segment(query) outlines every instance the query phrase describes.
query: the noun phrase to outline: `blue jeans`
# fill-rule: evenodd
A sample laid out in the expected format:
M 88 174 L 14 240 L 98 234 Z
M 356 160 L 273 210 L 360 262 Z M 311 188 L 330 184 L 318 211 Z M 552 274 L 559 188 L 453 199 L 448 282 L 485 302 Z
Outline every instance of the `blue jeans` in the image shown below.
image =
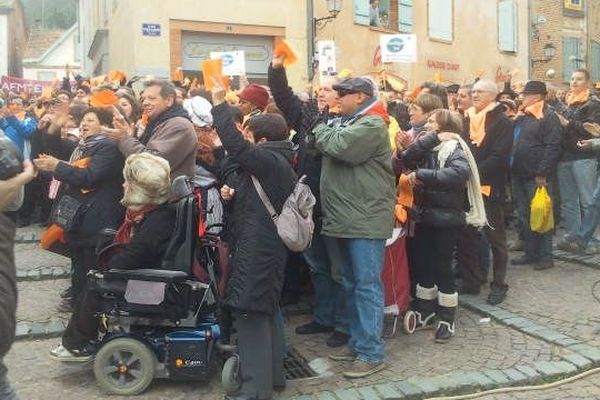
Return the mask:
M 347 323 L 344 317 L 344 293 L 341 274 L 339 267 L 339 259 L 336 239 L 326 237 L 320 234 L 315 234 L 310 247 L 303 253 L 305 259 L 309 266 L 315 292 L 313 318 L 315 322 L 325 326 L 332 327 L 341 332 L 348 333 Z
M 586 247 L 593 236 L 597 228 L 600 223 L 600 178 L 599 178 L 595 189 L 593 194 L 591 203 L 588 209 L 588 212 L 577 233 L 576 236 Z
M 359 239 L 348 239 L 336 238 L 341 250 L 342 262 L 342 273 L 344 289 L 346 298 L 346 313 L 349 324 L 350 339 L 348 345 L 351 350 L 357 354 L 357 359 L 368 363 L 375 363 L 382 362 L 384 358 L 384 345 L 382 337 L 384 310 L 384 298 L 383 285 L 381 279 L 381 273 L 384 261 L 385 240 Z
M 523 230 L 524 238 L 524 243 L 525 257 L 530 260 L 535 262 L 552 260 L 552 245 L 553 231 L 541 234 L 531 231 L 530 226 L 530 216 L 531 202 L 535 194 L 537 187 L 534 179 L 525 179 L 513 176 L 512 182 L 513 192 L 513 197 L 516 203 L 519 219 Z M 551 189 L 547 188 L 550 195 L 552 193 Z
M 559 187 L 561 199 L 561 214 L 567 238 L 575 236 L 583 221 L 588 220 L 588 212 L 597 180 L 597 159 L 581 159 L 583 160 L 565 161 L 560 162 L 557 169 Z

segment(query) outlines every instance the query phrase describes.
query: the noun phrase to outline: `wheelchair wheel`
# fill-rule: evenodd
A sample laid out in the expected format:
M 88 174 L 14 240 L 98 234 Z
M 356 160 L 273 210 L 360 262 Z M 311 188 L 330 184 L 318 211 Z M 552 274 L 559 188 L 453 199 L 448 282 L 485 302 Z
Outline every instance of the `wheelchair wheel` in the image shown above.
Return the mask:
M 141 393 L 149 386 L 153 379 L 157 361 L 155 356 L 151 350 L 143 343 L 137 340 L 128 338 L 119 338 L 109 342 L 100 348 L 96 356 L 94 364 L 94 374 L 99 385 L 102 390 L 107 393 L 121 395 L 136 395 Z
M 403 320 L 403 324 L 404 332 L 408 334 L 412 334 L 415 332 L 417 323 L 416 315 L 413 311 L 409 310 L 404 314 Z
M 241 380 L 239 376 L 239 358 L 237 355 L 233 355 L 226 360 L 223 366 L 221 377 L 222 385 L 227 395 L 233 394 L 240 388 L 241 384 Z

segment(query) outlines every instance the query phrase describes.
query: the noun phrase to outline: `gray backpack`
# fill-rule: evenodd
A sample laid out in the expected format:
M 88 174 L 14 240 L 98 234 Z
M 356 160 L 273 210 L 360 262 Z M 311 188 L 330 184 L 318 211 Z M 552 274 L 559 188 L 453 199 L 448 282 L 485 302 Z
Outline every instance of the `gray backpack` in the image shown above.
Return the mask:
M 277 214 L 268 197 L 257 178 L 255 176 L 251 176 L 255 188 L 258 194 L 270 215 L 277 229 L 278 234 L 288 249 L 294 252 L 300 252 L 305 250 L 310 246 L 314 229 L 313 210 L 316 200 L 308 185 L 304 183 L 305 176 L 303 176 L 297 181 L 293 190 L 284 203 L 281 213 Z

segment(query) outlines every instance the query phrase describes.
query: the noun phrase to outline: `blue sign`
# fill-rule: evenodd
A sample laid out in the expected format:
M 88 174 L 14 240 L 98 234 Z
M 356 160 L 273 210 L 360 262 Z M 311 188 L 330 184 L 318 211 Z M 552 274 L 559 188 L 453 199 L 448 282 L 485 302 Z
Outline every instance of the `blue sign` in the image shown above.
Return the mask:
M 160 24 L 156 24 L 144 23 L 142 25 L 142 32 L 144 36 L 151 36 L 156 37 L 161 36 L 161 28 Z

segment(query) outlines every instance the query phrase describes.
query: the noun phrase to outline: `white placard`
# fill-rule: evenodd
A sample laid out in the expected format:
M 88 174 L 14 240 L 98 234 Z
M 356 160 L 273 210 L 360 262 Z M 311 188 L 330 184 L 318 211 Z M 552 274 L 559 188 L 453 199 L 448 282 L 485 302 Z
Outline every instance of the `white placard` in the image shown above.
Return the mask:
M 331 40 L 322 40 L 317 43 L 318 48 L 319 62 L 319 71 L 321 76 L 330 76 L 336 74 L 336 53 L 335 42 Z
M 245 61 L 245 55 L 244 51 L 231 51 L 227 52 L 210 52 L 210 59 L 222 59 L 223 73 L 224 75 L 233 76 L 238 76 L 246 74 Z
M 395 35 L 380 35 L 380 44 L 382 60 L 382 63 L 415 63 L 417 60 L 417 39 L 415 34 L 399 34 Z

